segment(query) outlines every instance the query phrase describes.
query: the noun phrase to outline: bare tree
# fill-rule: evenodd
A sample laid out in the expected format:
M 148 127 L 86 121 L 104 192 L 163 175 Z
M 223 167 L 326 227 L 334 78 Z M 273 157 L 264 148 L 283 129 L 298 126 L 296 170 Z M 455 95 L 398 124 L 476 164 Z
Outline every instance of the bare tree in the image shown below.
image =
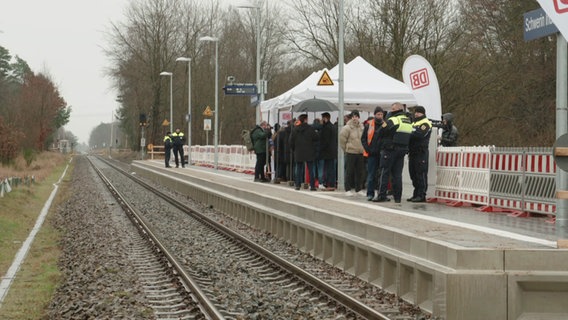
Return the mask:
M 175 59 L 182 50 L 183 46 L 182 29 L 179 23 L 182 17 L 182 0 L 167 1 L 143 0 L 131 4 L 126 13 L 126 22 L 112 25 L 110 44 L 111 49 L 107 50 L 107 54 L 115 64 L 110 73 L 116 81 L 121 98 L 122 106 L 119 112 L 124 127 L 133 131 L 138 132 L 139 116 L 142 112 L 150 118 L 148 134 L 150 142 L 157 142 L 162 135 L 161 124 L 162 119 L 169 119 L 168 95 L 163 93 L 168 91 L 169 82 L 160 76 L 160 72 L 173 69 Z M 133 135 L 132 145 L 138 145 L 140 135 Z
M 460 9 L 463 19 L 463 31 L 471 42 L 461 55 L 468 58 L 472 63 L 460 72 L 463 83 L 460 90 L 465 94 L 456 105 L 456 110 L 462 119 L 459 123 L 466 143 L 473 144 L 489 144 L 514 146 L 551 144 L 554 140 L 554 58 L 554 42 L 547 38 L 524 43 L 522 36 L 522 14 L 538 7 L 536 1 L 523 2 L 476 0 L 462 5 Z

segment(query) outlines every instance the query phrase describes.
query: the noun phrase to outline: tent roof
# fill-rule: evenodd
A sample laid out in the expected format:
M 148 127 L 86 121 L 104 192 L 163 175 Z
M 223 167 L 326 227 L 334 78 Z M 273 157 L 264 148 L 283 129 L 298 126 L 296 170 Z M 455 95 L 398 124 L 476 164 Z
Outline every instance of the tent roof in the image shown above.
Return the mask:
M 356 109 L 364 111 L 373 111 L 375 107 L 379 105 L 388 109 L 394 101 L 411 105 L 416 103 L 413 93 L 404 83 L 387 75 L 370 64 L 361 57 L 357 57 L 344 66 L 344 109 L 349 110 Z M 261 102 L 261 111 L 266 112 L 270 110 L 289 109 L 300 101 L 313 98 L 326 99 L 338 105 L 338 65 L 327 72 L 334 82 L 334 86 L 318 86 L 317 84 L 326 68 L 313 73 L 296 86 L 277 97 Z

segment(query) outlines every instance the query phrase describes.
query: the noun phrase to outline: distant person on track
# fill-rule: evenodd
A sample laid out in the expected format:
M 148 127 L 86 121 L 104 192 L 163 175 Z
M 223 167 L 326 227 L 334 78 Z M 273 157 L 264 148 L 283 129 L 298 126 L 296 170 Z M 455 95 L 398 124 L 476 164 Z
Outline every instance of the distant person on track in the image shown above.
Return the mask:
M 166 168 L 171 168 L 171 166 L 169 164 L 171 156 L 171 152 L 173 145 L 173 144 L 170 131 L 168 131 L 165 136 L 163 140 L 164 144 L 165 165 Z
M 184 133 L 179 130 L 181 129 L 177 128 L 176 127 L 176 132 L 172 133 L 173 147 L 174 156 L 175 158 L 176 168 L 180 167 L 179 166 L 180 160 L 182 168 L 185 168 L 185 163 L 183 147 L 184 141 Z M 178 157 L 179 154 L 179 159 Z
M 414 189 L 412 197 L 407 199 L 407 201 L 414 202 L 426 202 L 426 195 L 428 184 L 428 178 L 429 142 L 431 133 L 432 123 L 426 116 L 426 112 L 424 106 L 414 106 L 413 129 L 409 144 L 409 152 L 408 156 L 409 162 L 409 173 Z

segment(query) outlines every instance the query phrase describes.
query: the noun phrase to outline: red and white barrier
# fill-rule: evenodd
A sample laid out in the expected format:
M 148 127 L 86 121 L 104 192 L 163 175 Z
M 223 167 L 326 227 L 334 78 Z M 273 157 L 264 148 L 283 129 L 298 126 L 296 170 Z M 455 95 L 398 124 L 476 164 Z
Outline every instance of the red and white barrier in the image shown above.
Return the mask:
M 495 148 L 492 156 L 491 167 L 491 184 L 490 193 L 491 197 L 488 208 L 483 208 L 487 211 L 506 209 L 517 215 L 523 215 L 529 212 L 553 215 L 556 211 L 555 186 L 556 166 L 550 148 L 533 148 L 527 149 Z
M 436 198 L 451 203 L 456 206 L 466 203 L 481 205 L 487 205 L 489 201 L 489 184 L 490 172 L 489 167 L 490 151 L 490 147 L 440 147 L 437 151 L 437 171 Z
M 438 147 L 436 155 L 437 175 L 435 199 L 456 206 L 467 204 L 480 206 L 482 211 L 497 211 L 508 210 L 512 213 L 524 213 L 528 212 L 554 215 L 556 210 L 555 187 L 556 166 L 550 148 L 531 149 L 513 148 L 499 148 L 484 146 L 480 147 Z M 237 145 L 219 146 L 219 168 L 253 174 L 256 160 L 255 154 L 247 151 L 244 146 Z M 192 146 L 192 160 L 198 165 L 213 167 L 214 162 L 214 146 Z

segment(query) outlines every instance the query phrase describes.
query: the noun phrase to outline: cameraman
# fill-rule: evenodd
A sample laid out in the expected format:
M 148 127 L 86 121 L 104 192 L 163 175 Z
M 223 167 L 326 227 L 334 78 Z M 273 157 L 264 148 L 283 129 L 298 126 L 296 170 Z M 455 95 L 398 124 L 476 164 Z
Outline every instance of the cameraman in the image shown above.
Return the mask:
M 442 115 L 442 120 L 440 124 L 440 122 L 434 123 L 433 121 L 433 127 L 441 128 L 442 132 L 441 137 L 438 138 L 438 144 L 445 147 L 457 146 L 458 142 L 458 131 L 457 127 L 453 123 L 454 117 L 452 113 L 446 113 Z

